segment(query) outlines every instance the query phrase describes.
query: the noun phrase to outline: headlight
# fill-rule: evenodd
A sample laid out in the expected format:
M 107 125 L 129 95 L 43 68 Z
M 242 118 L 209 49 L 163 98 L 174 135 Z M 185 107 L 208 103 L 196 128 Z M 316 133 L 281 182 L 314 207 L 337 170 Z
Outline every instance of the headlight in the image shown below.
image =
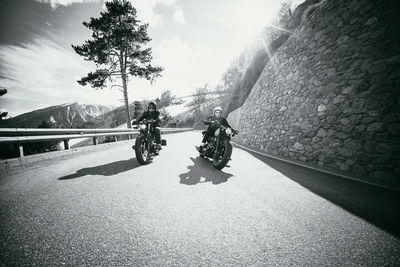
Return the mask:
M 231 128 L 226 128 L 225 132 L 226 132 L 227 135 L 230 135 L 232 132 Z
M 216 136 L 219 136 L 220 132 L 220 128 L 219 128 L 215 131 L 214 135 Z
M 146 125 L 144 124 L 143 123 L 140 127 L 140 129 L 145 130 L 146 129 Z

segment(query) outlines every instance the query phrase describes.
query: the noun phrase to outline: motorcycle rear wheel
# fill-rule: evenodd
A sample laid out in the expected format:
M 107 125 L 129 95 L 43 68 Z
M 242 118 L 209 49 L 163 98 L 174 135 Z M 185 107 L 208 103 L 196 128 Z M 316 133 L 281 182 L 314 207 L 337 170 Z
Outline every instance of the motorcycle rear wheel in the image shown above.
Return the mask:
M 225 167 L 228 162 L 230 159 L 232 152 L 232 146 L 229 140 L 224 140 L 224 145 L 225 149 L 222 158 L 216 158 L 218 157 L 217 153 L 214 155 L 213 160 L 213 164 L 214 168 L 220 170 Z
M 139 136 L 136 138 L 135 145 L 135 152 L 137 161 L 141 164 L 144 165 L 148 163 L 149 152 L 146 147 L 146 141 L 144 137 L 145 136 Z

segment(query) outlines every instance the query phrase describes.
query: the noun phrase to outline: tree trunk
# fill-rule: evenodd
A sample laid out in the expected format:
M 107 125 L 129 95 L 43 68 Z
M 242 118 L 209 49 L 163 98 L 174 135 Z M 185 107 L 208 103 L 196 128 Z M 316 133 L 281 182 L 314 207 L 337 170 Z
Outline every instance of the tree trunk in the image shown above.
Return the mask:
M 129 105 L 127 88 L 127 84 L 126 69 L 123 60 L 120 60 L 121 75 L 123 86 L 124 101 L 126 112 L 127 124 L 127 128 L 132 128 L 131 122 L 131 118 L 129 109 Z M 121 53 L 121 58 L 123 58 L 123 53 Z
M 132 128 L 131 122 L 131 118 L 129 108 L 128 94 L 127 89 L 127 83 L 125 74 L 122 75 L 123 82 L 124 100 L 126 112 L 127 118 L 127 128 Z

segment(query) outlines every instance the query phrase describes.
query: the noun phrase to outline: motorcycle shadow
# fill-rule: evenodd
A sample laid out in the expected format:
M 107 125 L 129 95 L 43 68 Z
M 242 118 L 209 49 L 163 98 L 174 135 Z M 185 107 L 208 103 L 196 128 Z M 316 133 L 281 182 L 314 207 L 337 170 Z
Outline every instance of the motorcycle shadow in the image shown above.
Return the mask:
M 213 166 L 209 159 L 198 157 L 194 158 L 190 158 L 194 164 L 186 167 L 190 170 L 187 172 L 179 175 L 181 184 L 191 185 L 195 185 L 199 183 L 211 182 L 212 184 L 217 185 L 225 182 L 234 175 L 218 170 L 216 170 Z
M 68 175 L 58 178 L 58 180 L 66 180 L 80 178 L 89 175 L 94 175 L 111 176 L 116 175 L 123 172 L 129 171 L 136 168 L 141 166 L 136 160 L 136 158 L 130 158 L 132 159 L 118 161 L 97 166 L 85 168 L 76 171 L 76 173 Z

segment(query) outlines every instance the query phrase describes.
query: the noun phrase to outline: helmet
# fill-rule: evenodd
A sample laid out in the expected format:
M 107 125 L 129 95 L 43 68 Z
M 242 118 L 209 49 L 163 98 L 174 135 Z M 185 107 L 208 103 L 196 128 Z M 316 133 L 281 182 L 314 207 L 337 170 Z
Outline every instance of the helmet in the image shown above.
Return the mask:
M 149 106 L 153 106 L 156 111 L 157 107 L 157 106 L 155 102 L 151 101 L 148 105 L 148 109 L 151 107 Z
M 213 114 L 214 116 L 216 111 L 220 111 L 222 114 L 222 108 L 219 106 L 218 106 L 214 108 L 213 110 Z

